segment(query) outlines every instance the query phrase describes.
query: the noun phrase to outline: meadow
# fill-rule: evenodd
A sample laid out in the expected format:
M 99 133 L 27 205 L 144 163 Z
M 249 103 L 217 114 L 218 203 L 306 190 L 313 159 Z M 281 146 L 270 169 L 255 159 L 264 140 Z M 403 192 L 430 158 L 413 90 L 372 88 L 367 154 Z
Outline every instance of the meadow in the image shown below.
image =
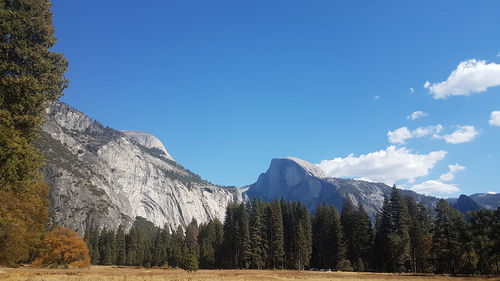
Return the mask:
M 500 280 L 500 277 L 454 277 L 438 275 L 411 275 L 371 273 L 337 272 L 321 272 L 278 270 L 201 270 L 191 273 L 178 269 L 149 269 L 129 267 L 93 266 L 89 268 L 75 269 L 51 269 L 27 267 L 13 268 L 0 268 L 0 280 L 25 281 L 53 281 L 57 280 L 78 281 L 90 281 L 99 280 L 110 281 L 114 280 L 135 281 L 157 280 L 188 281 L 210 280 L 253 281 L 269 281 L 303 280 L 324 281 L 329 280 L 350 281 L 373 280 L 403 280 L 414 281 L 433 280 L 442 281 L 451 280 L 455 281 L 496 280 Z

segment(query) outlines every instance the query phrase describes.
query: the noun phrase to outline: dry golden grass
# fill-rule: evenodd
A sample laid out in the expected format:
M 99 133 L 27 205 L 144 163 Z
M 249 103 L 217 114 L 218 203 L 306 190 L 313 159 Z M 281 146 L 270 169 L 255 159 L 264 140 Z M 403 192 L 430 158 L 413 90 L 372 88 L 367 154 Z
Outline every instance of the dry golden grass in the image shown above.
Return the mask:
M 319 272 L 276 270 L 200 270 L 190 274 L 182 270 L 147 269 L 128 267 L 119 268 L 115 267 L 93 266 L 93 267 L 81 269 L 46 269 L 26 267 L 18 268 L 0 268 L 0 280 L 25 281 L 52 281 L 56 280 L 79 281 L 96 281 L 100 280 L 109 281 L 144 281 L 149 280 L 158 281 L 162 280 L 183 281 L 216 280 L 239 281 L 247 280 L 250 281 L 267 281 L 306 280 L 321 281 L 332 280 L 347 281 L 370 280 L 402 280 L 415 281 L 432 280 L 441 281 L 454 280 L 452 281 L 500 280 L 500 278 L 458 277 L 457 278 L 445 276 L 421 276 L 390 274 L 364 273 L 338 272 Z

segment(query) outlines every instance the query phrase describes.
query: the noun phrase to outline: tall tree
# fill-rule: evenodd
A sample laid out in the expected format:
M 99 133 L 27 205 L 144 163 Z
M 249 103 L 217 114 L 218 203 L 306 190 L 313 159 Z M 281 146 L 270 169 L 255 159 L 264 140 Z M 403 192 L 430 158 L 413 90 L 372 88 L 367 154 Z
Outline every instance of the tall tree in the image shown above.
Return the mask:
M 274 269 L 280 268 L 281 270 L 284 266 L 284 243 L 283 220 L 281 210 L 280 202 L 276 198 L 275 200 L 266 204 L 266 212 L 265 210 L 266 224 L 267 245 L 268 253 L 267 255 L 268 259 L 268 267 Z
M 346 256 L 355 270 L 360 270 L 360 267 L 362 267 L 360 257 L 361 257 L 359 241 L 358 236 L 358 226 L 360 222 L 358 221 L 359 217 L 356 211 L 353 203 L 348 193 L 345 198 L 345 199 L 340 218 L 341 224 L 342 224 L 344 243 L 346 247 Z
M 51 3 L 47 0 L 6 0 L 0 2 L 0 84 L 0 265 L 32 260 L 43 238 L 44 227 L 48 217 L 48 187 L 43 181 L 39 170 L 43 162 L 42 154 L 32 145 L 39 133 L 39 127 L 43 120 L 45 109 L 51 101 L 57 100 L 68 83 L 64 76 L 67 69 L 67 63 L 63 55 L 52 52 L 51 49 L 56 42 L 52 20 Z
M 249 229 L 250 235 L 251 257 L 251 267 L 258 269 L 264 268 L 267 257 L 266 254 L 267 250 L 265 242 L 265 238 L 263 218 L 263 211 L 262 202 L 258 199 L 254 199 L 252 203 L 252 208 L 250 218 L 250 222 Z
M 413 198 L 408 196 L 409 197 L 405 197 L 406 202 L 410 219 L 409 233 L 410 239 L 410 268 L 412 272 L 431 272 L 431 266 L 429 263 L 430 249 L 425 241 L 429 239 L 429 236 L 432 222 L 427 208 L 421 203 L 417 204 Z
M 115 242 L 116 240 L 116 264 L 119 265 L 125 265 L 127 256 L 126 255 L 126 243 L 124 227 L 123 225 L 120 225 L 116 233 Z
M 189 253 L 193 255 L 197 260 L 199 255 L 198 249 L 199 251 L 198 236 L 199 230 L 197 221 L 194 217 L 186 228 L 185 235 L 185 241 L 186 247 Z
M 357 222 L 358 222 L 356 226 L 357 230 L 355 234 L 356 239 L 356 243 L 359 250 L 358 265 L 358 270 L 363 271 L 371 269 L 371 264 L 370 264 L 373 245 L 373 231 L 371 222 L 362 204 L 360 204 L 357 213 Z
M 440 199 L 436 207 L 436 216 L 433 240 L 433 250 L 436 257 L 436 270 L 440 273 L 448 273 L 455 275 L 459 273 L 461 260 L 461 256 L 463 255 L 464 251 L 460 241 L 460 230 L 465 223 L 463 215 L 458 211 L 453 209 L 444 199 Z

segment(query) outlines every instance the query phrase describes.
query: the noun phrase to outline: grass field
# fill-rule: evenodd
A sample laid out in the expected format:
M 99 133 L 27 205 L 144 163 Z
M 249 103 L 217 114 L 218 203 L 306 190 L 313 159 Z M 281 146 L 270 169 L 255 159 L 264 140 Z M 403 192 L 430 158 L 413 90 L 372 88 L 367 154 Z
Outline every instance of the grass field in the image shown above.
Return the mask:
M 200 270 L 191 274 L 181 270 L 147 269 L 126 267 L 124 268 L 97 266 L 83 269 L 45 269 L 25 267 L 17 268 L 0 268 L 0 280 L 25 281 L 50 281 L 54 280 L 83 281 L 106 280 L 106 281 L 117 280 L 131 281 L 162 280 L 183 281 L 214 280 L 241 281 L 246 280 L 250 281 L 257 280 L 278 280 L 282 281 L 291 280 L 307 280 L 320 281 L 333 280 L 346 281 L 369 280 L 407 280 L 411 281 L 430 280 L 444 281 L 449 280 L 458 281 L 467 280 L 471 281 L 480 280 L 500 280 L 500 278 L 496 278 L 433 276 L 422 276 L 391 274 L 365 273 L 337 272 L 319 272 L 276 270 Z

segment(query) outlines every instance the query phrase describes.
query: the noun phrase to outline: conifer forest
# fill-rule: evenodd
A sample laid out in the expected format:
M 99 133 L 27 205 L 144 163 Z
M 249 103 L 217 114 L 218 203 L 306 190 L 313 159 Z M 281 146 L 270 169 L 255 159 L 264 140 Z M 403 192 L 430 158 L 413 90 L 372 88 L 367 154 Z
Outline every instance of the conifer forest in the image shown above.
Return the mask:
M 469 212 L 465 215 L 454 209 L 444 200 L 440 200 L 434 210 L 430 210 L 408 197 L 400 195 L 398 189 L 394 187 L 390 197 L 386 200 L 373 226 L 362 205 L 356 206 L 347 196 L 340 216 L 336 207 L 320 204 L 312 216 L 304 205 L 299 202 L 289 202 L 277 199 L 271 202 L 263 202 L 258 199 L 245 203 L 233 203 L 227 209 L 224 223 L 214 220 L 199 225 L 194 219 L 184 230 L 180 227 L 174 231 L 156 226 L 139 216 L 128 233 L 121 226 L 117 231 L 91 228 L 86 231 L 84 239 L 87 243 L 92 263 L 103 265 L 129 265 L 149 267 L 158 266 L 180 267 L 190 271 L 198 269 L 275 269 L 364 271 L 383 272 L 444 273 L 454 275 L 499 274 L 500 242 L 500 211 L 482 210 Z

